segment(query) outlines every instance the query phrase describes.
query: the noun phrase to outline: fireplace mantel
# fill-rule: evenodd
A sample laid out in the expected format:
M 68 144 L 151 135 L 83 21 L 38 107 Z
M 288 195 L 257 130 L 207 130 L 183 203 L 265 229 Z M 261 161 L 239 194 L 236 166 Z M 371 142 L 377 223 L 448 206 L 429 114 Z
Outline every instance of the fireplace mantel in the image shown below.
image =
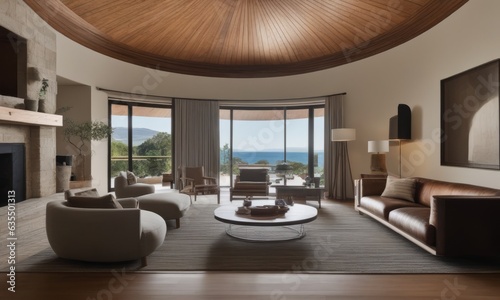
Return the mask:
M 63 119 L 61 115 L 50 114 L 46 113 L 35 112 L 31 111 L 0 106 L 0 123 L 10 123 L 23 125 L 38 126 L 46 126 L 59 127 L 63 125 Z

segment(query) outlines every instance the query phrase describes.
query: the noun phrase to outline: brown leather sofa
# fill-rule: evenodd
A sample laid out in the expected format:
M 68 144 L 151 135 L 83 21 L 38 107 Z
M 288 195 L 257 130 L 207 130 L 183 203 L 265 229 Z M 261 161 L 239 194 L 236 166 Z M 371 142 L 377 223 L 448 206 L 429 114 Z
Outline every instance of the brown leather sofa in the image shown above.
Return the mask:
M 500 190 L 466 184 L 454 183 L 422 178 L 414 178 L 416 182 L 414 202 L 381 196 L 385 188 L 386 178 L 366 178 L 359 181 L 355 206 L 356 210 L 375 219 L 434 255 L 447 256 L 463 256 L 500 257 Z

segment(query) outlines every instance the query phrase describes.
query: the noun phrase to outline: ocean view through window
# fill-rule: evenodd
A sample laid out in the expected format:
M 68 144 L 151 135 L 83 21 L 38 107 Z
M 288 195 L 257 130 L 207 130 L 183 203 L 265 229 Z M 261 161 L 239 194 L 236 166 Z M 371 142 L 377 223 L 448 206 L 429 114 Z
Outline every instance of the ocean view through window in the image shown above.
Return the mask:
M 275 171 L 277 165 L 284 163 L 288 164 L 292 170 L 290 175 L 286 175 L 288 184 L 302 185 L 306 178 L 318 177 L 323 180 L 324 158 L 324 106 L 315 106 L 303 107 L 279 108 L 249 108 L 245 109 L 237 108 L 225 108 L 220 110 L 220 145 L 221 151 L 220 186 L 231 186 L 239 172 L 239 167 L 268 167 L 271 182 L 278 184 L 282 182 L 283 173 L 278 175 Z

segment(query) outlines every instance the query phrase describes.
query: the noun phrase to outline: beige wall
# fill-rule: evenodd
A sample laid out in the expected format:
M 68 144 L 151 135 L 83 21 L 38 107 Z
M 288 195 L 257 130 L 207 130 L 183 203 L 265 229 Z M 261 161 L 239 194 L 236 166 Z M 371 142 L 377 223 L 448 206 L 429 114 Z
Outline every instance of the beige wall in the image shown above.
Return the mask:
M 58 33 L 57 42 L 58 75 L 90 86 L 130 92 L 141 92 L 149 94 L 176 97 L 215 99 L 276 99 L 315 96 L 346 92 L 346 126 L 357 128 L 357 140 L 349 145 L 354 176 L 358 177 L 360 173 L 369 171 L 369 156 L 367 152 L 367 140 L 387 139 L 389 118 L 397 113 L 397 103 L 407 103 L 413 110 L 413 140 L 403 144 L 403 176 L 421 176 L 499 187 L 500 171 L 494 171 L 440 166 L 440 153 L 439 146 L 433 133 L 440 128 L 440 80 L 470 68 L 497 58 L 500 52 L 500 40 L 497 33 L 500 23 L 497 13 L 500 9 L 500 1 L 493 0 L 470 1 L 443 22 L 411 41 L 385 52 L 369 58 L 336 68 L 302 75 L 262 79 L 229 79 L 200 77 L 153 71 L 105 57 L 78 45 Z M 92 93 L 92 110 L 100 119 L 108 108 L 105 99 L 99 92 Z M 392 147 L 388 162 L 391 173 L 397 173 L 397 147 Z M 93 169 L 94 177 L 104 178 L 106 169 Z
M 107 103 L 107 95 L 87 85 L 60 85 L 57 97 L 57 109 L 69 109 L 63 113 L 65 120 L 71 119 L 76 122 L 97 121 L 108 122 L 107 107 L 103 110 L 102 103 Z M 107 193 L 107 140 L 101 141 L 93 141 L 89 144 L 90 148 L 85 148 L 86 154 L 91 153 L 90 157 L 87 161 L 86 170 L 85 170 L 87 178 L 92 178 L 92 186 L 98 189 L 101 194 Z M 62 128 L 57 128 L 57 155 L 77 155 L 76 149 L 65 141 Z M 95 170 L 92 175 L 90 170 Z
M 57 98 L 57 110 L 64 110 L 63 115 L 65 125 L 70 120 L 77 123 L 85 122 L 91 119 L 91 89 L 89 86 L 79 85 L 73 86 L 59 86 Z M 57 155 L 73 155 L 73 165 L 72 172 L 79 175 L 75 169 L 76 165 L 75 156 L 78 156 L 78 150 L 73 146 L 65 141 L 63 133 L 63 128 L 57 128 L 56 132 L 57 134 Z M 90 178 L 91 172 L 90 164 L 92 159 L 90 156 L 85 169 L 85 174 L 86 178 Z M 82 148 L 85 155 L 90 154 L 90 144 L 89 147 Z M 82 180 L 79 177 L 78 180 Z

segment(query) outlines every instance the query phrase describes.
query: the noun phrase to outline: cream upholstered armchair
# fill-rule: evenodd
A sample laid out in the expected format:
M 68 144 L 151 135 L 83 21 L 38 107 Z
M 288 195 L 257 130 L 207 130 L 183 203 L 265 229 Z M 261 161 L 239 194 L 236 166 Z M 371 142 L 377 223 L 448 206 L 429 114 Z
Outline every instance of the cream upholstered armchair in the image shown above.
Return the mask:
M 198 194 L 204 194 L 202 195 L 213 194 L 217 194 L 217 203 L 220 204 L 220 189 L 217 183 L 216 177 L 209 177 L 204 175 L 204 166 L 198 166 L 194 167 L 180 167 L 180 177 L 181 187 L 179 188 L 180 192 L 190 195 L 194 195 L 195 202 Z
M 121 171 L 117 177 L 115 177 L 114 182 L 115 193 L 117 198 L 138 197 L 146 194 L 150 194 L 155 192 L 155 186 L 150 184 L 142 183 L 138 183 L 136 176 L 132 172 L 128 171 Z
M 243 196 L 247 197 L 260 196 L 269 196 L 269 188 L 270 182 L 268 172 L 268 168 L 258 167 L 249 167 L 247 168 L 239 168 L 240 173 L 241 174 L 237 175 L 233 186 L 230 190 L 230 201 L 232 201 L 234 196 Z
M 76 195 L 66 192 L 67 200 L 57 200 L 49 202 L 46 207 L 46 231 L 49 243 L 54 252 L 61 258 L 93 262 L 116 262 L 142 259 L 142 265 L 146 264 L 146 257 L 152 253 L 163 244 L 167 229 L 165 222 L 162 217 L 150 211 L 140 210 L 137 206 L 137 200 L 133 198 L 115 200 L 111 194 L 101 196 L 95 195 L 95 190 Z

